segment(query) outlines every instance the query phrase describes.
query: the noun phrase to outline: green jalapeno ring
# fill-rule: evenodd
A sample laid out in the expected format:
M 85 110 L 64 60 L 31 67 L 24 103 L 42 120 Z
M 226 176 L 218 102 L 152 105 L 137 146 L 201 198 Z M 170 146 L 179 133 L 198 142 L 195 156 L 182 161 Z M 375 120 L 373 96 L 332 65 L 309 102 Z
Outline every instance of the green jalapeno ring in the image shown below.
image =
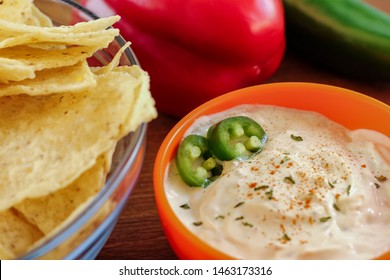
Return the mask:
M 236 116 L 227 118 L 210 127 L 207 134 L 210 150 L 219 160 L 231 160 L 241 158 L 248 158 L 261 151 L 263 148 L 267 140 L 267 135 L 263 128 L 255 121 L 249 117 L 241 116 Z
M 180 176 L 185 183 L 190 186 L 205 187 L 213 181 L 221 174 L 222 167 L 210 153 L 209 151 L 209 147 L 207 138 L 199 135 L 189 135 L 184 138 L 180 144 L 175 159 L 176 165 Z

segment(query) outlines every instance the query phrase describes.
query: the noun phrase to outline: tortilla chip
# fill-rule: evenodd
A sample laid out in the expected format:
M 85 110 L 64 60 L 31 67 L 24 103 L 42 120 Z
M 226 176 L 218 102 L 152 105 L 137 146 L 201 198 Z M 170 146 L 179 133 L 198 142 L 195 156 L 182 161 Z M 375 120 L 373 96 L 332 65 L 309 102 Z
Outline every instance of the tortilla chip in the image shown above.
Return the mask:
M 82 226 L 80 230 L 75 232 L 55 248 L 44 255 L 39 257 L 39 259 L 49 260 L 56 259 L 69 259 L 69 253 L 74 252 L 74 248 L 77 248 L 95 232 L 97 228 L 101 227 L 103 222 L 107 217 L 117 206 L 117 202 L 109 200 L 97 211 L 97 213 Z M 89 206 L 93 199 L 93 196 L 89 200 L 82 204 L 76 209 L 72 213 L 62 224 L 49 234 L 45 236 L 39 240 L 30 247 L 30 250 L 33 250 L 45 243 L 50 239 L 61 231 L 67 226 L 73 222 L 78 216 L 82 214 L 85 208 Z M 71 256 L 74 258 L 74 255 Z
M 68 46 L 72 45 L 89 46 L 93 46 L 101 44 L 108 45 L 120 32 L 116 29 L 106 29 L 108 30 L 90 32 L 80 33 L 65 34 L 61 33 L 42 33 L 29 33 L 20 35 L 13 37 L 8 37 L 4 39 L 0 40 L 0 48 L 4 48 L 16 46 L 20 45 L 33 44 L 42 42 L 45 43 L 61 43 Z
M 0 260 L 6 260 L 15 258 L 15 255 L 11 252 L 1 244 L 0 245 Z
M 131 67 L 119 66 L 114 69 L 113 72 L 120 73 L 126 73 L 137 79 L 141 81 L 135 89 L 134 96 L 134 102 L 131 109 L 126 122 L 126 126 L 123 127 L 124 131 L 134 131 L 141 123 L 145 122 L 149 122 L 157 117 L 157 112 L 155 108 L 155 103 L 151 95 L 149 87 L 150 87 L 150 78 L 148 74 L 139 67 Z
M 44 27 L 53 27 L 53 24 L 50 18 L 42 12 L 34 5 L 32 5 L 31 8 L 31 17 L 27 19 L 24 23 L 27 24 Z
M 129 66 L 119 66 L 120 58 L 123 53 L 130 43 L 128 42 L 118 51 L 110 63 L 107 66 L 91 68 L 94 73 L 98 75 L 103 75 L 108 74 L 112 72 L 128 74 L 133 77 L 140 81 L 141 81 L 135 89 L 134 96 L 134 103 L 126 122 L 127 126 L 122 128 L 126 131 L 133 131 L 143 122 L 148 122 L 157 117 L 157 112 L 155 108 L 155 104 L 150 92 L 150 78 L 148 74 L 139 67 L 137 66 L 127 67 Z
M 97 86 L 82 92 L 74 92 L 35 97 L 20 95 L 0 98 L 0 167 L 0 183 L 0 211 L 6 209 L 27 198 L 33 198 L 43 196 L 65 187 L 75 180 L 86 170 L 93 166 L 97 157 L 114 145 L 121 138 L 126 135 L 133 126 L 133 120 L 131 126 L 127 123 L 133 107 L 135 90 L 143 81 L 126 73 L 113 72 L 97 77 Z
M 81 175 L 78 179 L 65 188 L 57 191 L 46 196 L 33 199 L 27 199 L 14 206 L 30 223 L 36 226 L 46 235 L 62 224 L 72 212 L 91 198 L 95 196 L 101 189 L 105 182 L 107 171 L 106 166 L 110 164 L 113 152 L 113 149 L 111 149 L 98 158 L 94 166 Z
M 34 69 L 35 68 L 22 61 L 14 59 L 8 58 L 4 58 L 0 56 L 0 83 L 2 83 L 10 81 L 18 81 L 26 79 L 35 77 Z
M 0 254 L 5 255 L 1 257 L 8 258 L 11 254 L 13 258 L 25 252 L 36 242 L 43 237 L 42 232 L 33 225 L 32 225 L 22 217 L 19 216 L 17 212 L 12 209 L 6 211 L 0 212 Z
M 32 0 L 0 0 L 0 183 L 0 259 L 19 258 L 56 235 L 86 211 L 99 192 L 105 189 L 105 181 L 112 165 L 114 146 L 119 154 L 126 140 L 121 139 L 143 123 L 152 120 L 157 114 L 149 89 L 149 76 L 138 66 L 118 67 L 122 55 L 130 43 L 122 47 L 111 62 L 106 67 L 90 68 L 86 60 L 99 50 L 108 47 L 120 31 L 109 27 L 119 20 L 117 16 L 66 26 L 55 27 L 49 17 L 44 14 L 34 5 Z M 94 215 L 76 232 L 41 257 L 49 259 L 64 258 L 96 230 L 118 204 L 119 192 L 105 202 Z M 99 51 L 94 58 L 98 61 L 109 61 L 112 50 L 111 46 L 107 54 Z
M 65 48 L 52 48 L 50 49 L 36 48 L 28 46 L 18 46 L 4 49 L 0 49 L 0 59 L 9 59 L 18 60 L 22 64 L 28 66 L 35 71 L 51 68 L 73 65 L 93 55 L 93 53 L 102 48 L 108 47 L 103 44 L 107 42 L 100 42 L 100 45 L 88 46 L 72 46 Z M 0 70 L 2 66 L 0 63 Z
M 0 19 L 16 23 L 23 23 L 30 17 L 32 10 L 31 12 L 31 8 L 33 5 L 32 0 L 4 0 L 0 1 L 2 2 L 0 6 Z
M 50 34 L 63 34 L 71 36 L 80 33 L 85 34 L 85 33 L 102 31 L 108 28 L 118 21 L 119 21 L 120 17 L 118 16 L 112 16 L 110 17 L 102 18 L 90 21 L 77 23 L 78 24 L 67 26 L 53 26 L 49 27 L 35 26 L 31 26 L 21 23 L 10 21 L 5 18 L 1 17 L 0 20 L 1 33 L 1 37 L 14 37 L 25 34 L 35 34 L 40 37 L 46 36 L 50 36 Z M 38 13 L 39 9 L 34 12 Z M 42 13 L 38 17 L 42 17 Z M 33 10 L 30 6 L 29 9 Z M 1 4 L 0 9 L 1 11 Z
M 58 94 L 58 93 L 83 90 L 96 85 L 96 82 L 93 74 L 88 66 L 87 62 L 84 61 L 72 66 L 63 67 L 43 70 L 36 73 L 36 77 L 32 79 L 27 79 L 15 82 L 10 82 L 6 84 L 0 84 L 0 96 L 8 96 L 20 94 L 37 95 L 46 95 L 54 93 Z

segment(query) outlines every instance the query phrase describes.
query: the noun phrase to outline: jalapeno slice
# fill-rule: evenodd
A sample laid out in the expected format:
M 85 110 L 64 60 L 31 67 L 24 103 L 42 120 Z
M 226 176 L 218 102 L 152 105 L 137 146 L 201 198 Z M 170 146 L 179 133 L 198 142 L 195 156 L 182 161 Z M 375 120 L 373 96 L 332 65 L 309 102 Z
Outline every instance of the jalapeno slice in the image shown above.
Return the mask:
M 206 137 L 198 135 L 189 135 L 183 139 L 179 146 L 175 159 L 176 165 L 180 176 L 185 183 L 190 186 L 196 186 L 205 187 L 216 178 L 215 177 L 220 175 L 221 171 L 222 165 L 218 163 L 215 157 L 210 153 L 208 141 Z
M 227 118 L 214 125 L 209 128 L 207 135 L 209 142 L 210 151 L 220 160 L 231 160 L 239 158 L 248 158 L 261 151 L 263 148 L 267 140 L 267 136 L 264 130 L 257 122 L 250 118 L 243 116 L 236 116 Z

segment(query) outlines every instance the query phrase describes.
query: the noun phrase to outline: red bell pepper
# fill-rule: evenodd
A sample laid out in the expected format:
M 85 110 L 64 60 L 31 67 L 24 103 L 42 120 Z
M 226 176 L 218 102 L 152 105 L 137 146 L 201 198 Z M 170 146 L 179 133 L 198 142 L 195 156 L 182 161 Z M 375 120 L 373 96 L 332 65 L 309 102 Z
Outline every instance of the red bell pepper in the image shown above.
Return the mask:
M 192 109 L 210 99 L 232 90 L 262 82 L 274 73 L 282 60 L 285 48 L 284 19 L 282 0 L 121 0 L 105 0 L 106 4 L 123 18 L 117 25 L 123 37 L 132 42 L 132 47 L 141 65 L 151 75 L 151 91 L 160 112 L 181 117 Z

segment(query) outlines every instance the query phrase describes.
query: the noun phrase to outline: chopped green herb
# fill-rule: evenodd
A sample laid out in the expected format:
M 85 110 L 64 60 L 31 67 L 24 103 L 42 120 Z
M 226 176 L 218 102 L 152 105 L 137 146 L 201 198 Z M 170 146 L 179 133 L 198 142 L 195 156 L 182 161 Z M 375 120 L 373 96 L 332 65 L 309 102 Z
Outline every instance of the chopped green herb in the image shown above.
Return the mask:
M 335 188 L 335 186 L 329 181 L 328 180 L 328 184 L 331 188 Z
M 351 185 L 348 185 L 347 190 L 346 190 L 348 197 L 350 195 Z
M 386 177 L 382 175 L 378 176 L 375 176 L 375 177 L 379 182 L 383 182 L 387 181 L 387 177 Z
M 190 209 L 190 207 L 187 203 L 179 206 L 182 208 L 185 209 Z
M 264 185 L 254 188 L 255 191 L 260 190 L 266 189 L 270 186 L 266 185 Z
M 250 223 L 246 222 L 243 222 L 241 223 L 245 226 L 252 227 L 254 226 Z
M 236 208 L 244 204 L 246 202 L 242 201 L 238 203 L 233 207 Z
M 219 216 L 215 217 L 216 220 L 221 219 L 225 219 L 225 216 L 221 215 L 217 215 Z
M 273 197 L 273 190 L 272 189 L 266 192 L 265 193 L 265 194 L 268 198 L 270 201 Z
M 293 176 L 289 176 L 284 178 L 284 182 L 290 184 L 295 184 L 295 182 L 293 178 L 291 177 Z
M 341 211 L 341 210 L 337 204 L 335 203 L 333 203 L 333 208 L 337 211 Z
M 320 222 L 326 222 L 332 218 L 329 216 L 325 217 L 320 218 Z
M 283 164 L 285 162 L 290 160 L 291 159 L 287 156 L 285 156 L 280 162 L 280 164 Z
M 238 217 L 234 220 L 243 220 L 245 218 L 242 216 Z
M 296 141 L 303 141 L 303 138 L 300 136 L 296 136 L 292 134 L 290 135 L 291 139 L 292 139 Z
M 283 236 L 284 237 L 282 237 L 284 241 L 290 241 L 291 239 L 285 232 Z
M 377 189 L 381 187 L 380 186 L 378 183 L 374 183 L 374 185 L 375 185 Z
M 193 225 L 195 226 L 199 226 L 203 224 L 201 221 L 197 221 L 199 222 L 194 222 Z

